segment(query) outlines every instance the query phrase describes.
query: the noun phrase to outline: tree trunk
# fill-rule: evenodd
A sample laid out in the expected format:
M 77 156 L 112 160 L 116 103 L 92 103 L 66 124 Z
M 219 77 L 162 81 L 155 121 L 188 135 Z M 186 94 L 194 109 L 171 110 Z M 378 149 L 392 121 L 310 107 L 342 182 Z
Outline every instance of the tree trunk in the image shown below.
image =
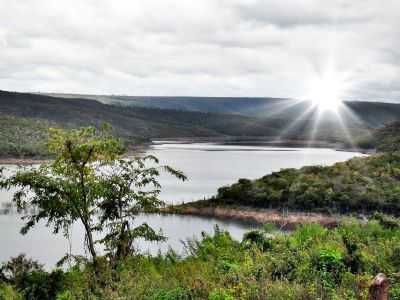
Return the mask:
M 98 276 L 100 274 L 100 270 L 97 258 L 97 254 L 95 249 L 94 242 L 92 234 L 92 230 L 91 230 L 90 226 L 86 220 L 81 219 L 83 224 L 85 228 L 87 239 L 88 245 L 88 249 L 92 257 L 95 274 Z
M 86 233 L 88 240 L 88 247 L 89 251 L 91 254 L 93 260 L 95 263 L 96 257 L 97 259 L 97 254 L 95 250 L 93 236 L 92 237 L 92 232 L 90 226 L 87 222 L 82 220 L 82 222 L 85 228 Z
M 385 275 L 381 273 L 374 278 L 374 279 L 369 289 L 369 300 L 388 300 L 389 298 L 389 285 L 390 285 L 389 281 Z

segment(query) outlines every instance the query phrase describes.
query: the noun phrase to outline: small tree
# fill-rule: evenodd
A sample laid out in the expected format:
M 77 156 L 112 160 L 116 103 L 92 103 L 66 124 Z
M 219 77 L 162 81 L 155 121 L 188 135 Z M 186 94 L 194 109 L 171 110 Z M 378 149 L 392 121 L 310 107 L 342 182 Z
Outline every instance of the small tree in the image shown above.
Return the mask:
M 92 127 L 73 130 L 50 129 L 48 146 L 49 150 L 55 157 L 54 161 L 42 165 L 38 168 L 20 171 L 14 175 L 1 181 L 1 187 L 6 188 L 17 188 L 13 200 L 21 211 L 30 211 L 23 218 L 27 221 L 21 231 L 24 235 L 41 220 L 45 220 L 55 233 L 62 231 L 67 236 L 72 224 L 78 221 L 83 225 L 85 233 L 85 245 L 95 264 L 98 256 L 96 244 L 102 245 L 108 257 L 116 261 L 134 252 L 132 245 L 134 240 L 139 237 L 149 240 L 160 240 L 164 238 L 145 223 L 137 227 L 133 227 L 132 222 L 137 214 L 146 210 L 156 210 L 164 203 L 158 198 L 160 191 L 160 185 L 157 180 L 162 170 L 182 180 L 186 179 L 183 173 L 168 166 L 161 166 L 156 158 L 152 156 L 124 160 L 121 155 L 126 154 L 121 142 L 110 135 L 109 129 L 105 127 L 100 131 Z M 95 231 L 100 231 L 99 238 L 95 238 Z M 149 167 L 146 162 L 152 162 Z

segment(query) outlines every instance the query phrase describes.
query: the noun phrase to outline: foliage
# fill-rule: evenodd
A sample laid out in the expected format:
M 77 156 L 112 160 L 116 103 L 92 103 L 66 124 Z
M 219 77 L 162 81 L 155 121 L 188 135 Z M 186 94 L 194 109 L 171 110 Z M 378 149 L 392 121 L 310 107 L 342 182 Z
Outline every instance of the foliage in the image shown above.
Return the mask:
M 377 150 L 381 152 L 391 152 L 400 151 L 400 121 L 395 121 L 397 122 L 390 123 L 383 127 L 377 130 L 373 137 Z
M 21 300 L 24 298 L 10 285 L 0 283 L 0 300 Z
M 395 121 L 384 124 L 385 125 L 378 128 L 372 131 L 372 133 L 361 136 L 356 142 L 357 146 L 363 149 L 375 149 L 379 152 L 393 152 L 400 151 L 400 121 Z
M 362 212 L 367 213 L 377 211 L 395 214 L 400 214 L 400 152 L 392 152 L 360 158 L 356 158 L 327 167 L 319 166 L 304 167 L 300 169 L 286 169 L 276 172 L 253 181 L 242 179 L 230 186 L 219 188 L 217 198 L 209 200 L 211 203 L 222 204 L 230 204 L 270 208 L 288 208 L 296 210 L 342 212 Z
M 0 278 L 2 281 L 10 283 L 15 285 L 19 285 L 23 280 L 24 275 L 31 272 L 36 271 L 43 271 L 43 266 L 39 264 L 39 263 L 28 258 L 23 254 L 18 256 L 11 259 L 6 263 L 3 263 L 0 268 Z
M 4 299 L 20 299 L 17 297 L 22 296 L 26 299 L 54 299 L 59 292 L 63 290 L 64 280 L 64 272 L 57 270 L 49 273 L 44 271 L 43 267 L 36 261 L 27 258 L 22 254 L 13 258 L 12 258 L 1 266 L 0 273 L 0 281 L 3 282 L 3 289 L 0 288 L 0 300 L 3 292 Z M 19 293 L 15 293 L 15 289 L 19 291 Z M 7 287 L 4 283 L 8 284 Z
M 52 226 L 54 233 L 61 231 L 67 236 L 72 224 L 78 220 L 83 226 L 85 231 L 85 244 L 95 263 L 96 270 L 98 268 L 96 244 L 104 245 L 108 258 L 117 263 L 120 259 L 133 253 L 132 245 L 134 240 L 139 237 L 149 240 L 159 240 L 163 238 L 145 223 L 132 229 L 132 221 L 136 215 L 144 210 L 155 210 L 163 204 L 158 198 L 160 187 L 157 178 L 162 170 L 185 181 L 185 176 L 180 172 L 168 166 L 160 166 L 156 157 L 148 156 L 126 160 L 120 158 L 125 151 L 120 141 L 111 136 L 108 127 L 104 127 L 100 132 L 93 127 L 72 130 L 51 129 L 48 145 L 49 152 L 55 155 L 54 161 L 33 169 L 23 170 L 12 176 L 1 181 L 2 186 L 6 188 L 17 188 L 13 198 L 19 209 L 31 208 L 25 217 L 26 223 L 21 232 L 26 233 L 42 219 L 46 221 L 48 226 Z M 98 230 L 103 236 L 95 239 L 94 234 Z M 146 165 L 148 161 L 152 163 L 151 167 Z
M 244 116 L 225 111 L 225 114 L 194 111 L 185 111 L 181 109 L 164 109 L 134 106 L 107 105 L 94 100 L 81 98 L 67 99 L 37 94 L 19 93 L 0 91 L 0 114 L 43 120 L 54 123 L 63 128 L 76 128 L 89 126 L 100 127 L 102 123 L 107 122 L 113 126 L 115 135 L 123 139 L 130 146 L 135 147 L 138 142 L 148 142 L 152 139 L 162 138 L 213 137 L 240 136 L 244 137 L 251 136 L 278 136 L 282 127 L 276 125 L 277 120 L 273 119 L 267 120 Z
M 46 146 L 46 141 L 48 137 L 48 129 L 51 125 L 50 122 L 39 120 L 3 115 L 0 114 L 0 156 L 5 157 L 21 158 L 26 157 L 44 157 L 49 155 Z
M 333 299 L 367 299 L 369 283 L 377 273 L 382 272 L 388 276 L 391 282 L 390 294 L 393 300 L 398 297 L 400 288 L 399 262 L 400 228 L 388 228 L 375 219 L 365 223 L 348 218 L 337 228 L 327 229 L 315 224 L 301 226 L 291 233 L 280 233 L 275 230 L 269 238 L 269 248 L 262 248 L 256 244 L 248 244 L 245 239 L 240 242 L 234 240 L 228 233 L 216 227 L 214 235 L 203 234 L 201 239 L 187 243 L 188 255 L 183 256 L 173 253 L 158 256 L 132 255 L 127 257 L 115 268 L 105 264 L 102 273 L 104 280 L 101 284 L 93 279 L 94 272 L 91 264 L 73 267 L 65 271 L 56 270 L 48 273 L 43 271 L 28 271 L 23 275 L 26 279 L 21 284 L 1 285 L 0 292 L 19 294 L 25 299 L 50 299 L 65 300 L 88 299 L 137 299 L 160 300 L 213 299 L 217 300 L 246 299 L 252 300 L 263 299 Z

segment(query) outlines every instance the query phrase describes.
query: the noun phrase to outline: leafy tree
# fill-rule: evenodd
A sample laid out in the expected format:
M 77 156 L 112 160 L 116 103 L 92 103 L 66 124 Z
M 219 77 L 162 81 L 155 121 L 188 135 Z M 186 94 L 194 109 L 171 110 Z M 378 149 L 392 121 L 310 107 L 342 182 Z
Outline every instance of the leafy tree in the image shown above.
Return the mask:
M 43 271 L 43 266 L 36 261 L 28 258 L 23 254 L 20 254 L 19 256 L 11 258 L 8 262 L 2 264 L 0 268 L 0 281 L 3 281 L 17 285 L 22 281 L 25 274 L 35 271 Z
M 62 231 L 67 236 L 72 224 L 78 221 L 83 225 L 85 233 L 85 245 L 96 266 L 98 255 L 96 244 L 102 245 L 110 259 L 118 260 L 134 252 L 132 246 L 134 239 L 139 237 L 149 240 L 159 240 L 163 238 L 145 223 L 137 227 L 132 227 L 132 222 L 135 216 L 145 210 L 157 210 L 163 203 L 159 200 L 160 186 L 157 180 L 160 172 L 164 171 L 182 180 L 186 179 L 183 173 L 168 166 L 160 166 L 157 158 L 150 156 L 128 160 L 121 159 L 125 151 L 121 142 L 110 135 L 110 129 L 105 126 L 100 130 L 90 127 L 70 130 L 56 129 L 50 129 L 48 146 L 49 152 L 55 155 L 55 160 L 37 168 L 19 171 L 14 175 L 1 181 L 1 185 L 5 188 L 17 188 L 13 198 L 19 209 L 24 210 L 30 208 L 24 218 L 27 222 L 20 231 L 25 234 L 41 220 L 45 220 L 55 233 Z M 146 162 L 152 162 L 149 167 Z

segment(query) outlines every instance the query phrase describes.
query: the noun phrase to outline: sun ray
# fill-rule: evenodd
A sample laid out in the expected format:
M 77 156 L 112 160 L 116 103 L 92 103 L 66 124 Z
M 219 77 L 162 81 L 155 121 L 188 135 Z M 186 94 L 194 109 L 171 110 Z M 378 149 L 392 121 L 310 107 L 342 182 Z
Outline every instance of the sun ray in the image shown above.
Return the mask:
M 311 105 L 309 105 L 307 109 L 300 114 L 297 118 L 292 121 L 284 128 L 283 129 L 278 137 L 275 138 L 274 142 L 276 142 L 280 141 L 285 138 L 291 130 L 295 128 L 295 126 L 299 125 L 300 122 L 304 120 L 304 121 L 308 122 L 307 121 L 306 117 L 311 114 L 315 111 L 315 108 Z
M 345 137 L 349 143 L 350 145 L 353 149 L 357 148 L 355 141 L 348 127 L 344 118 L 342 118 L 341 114 L 337 114 L 338 122 L 343 133 L 344 133 Z
M 322 114 L 321 110 L 317 110 L 315 116 L 315 117 L 312 122 L 312 126 L 307 139 L 307 147 L 309 148 L 312 146 L 316 139 L 316 135 L 317 135 L 320 123 L 320 119 Z
M 372 136 L 372 134 L 365 121 L 360 118 L 353 110 L 349 108 L 346 102 L 343 102 L 343 104 L 341 107 L 340 112 L 342 116 L 343 114 L 343 119 L 351 119 L 353 122 L 362 126 L 364 126 L 365 134 L 368 136 Z

